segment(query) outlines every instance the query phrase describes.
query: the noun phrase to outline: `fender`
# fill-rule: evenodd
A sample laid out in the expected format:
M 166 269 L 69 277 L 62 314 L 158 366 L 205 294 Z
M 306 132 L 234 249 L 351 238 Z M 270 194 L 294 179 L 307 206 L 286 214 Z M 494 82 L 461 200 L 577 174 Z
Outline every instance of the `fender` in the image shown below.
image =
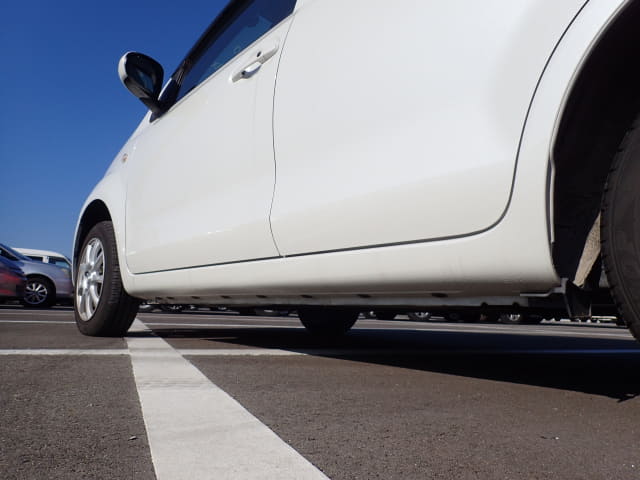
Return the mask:
M 75 229 L 73 255 L 74 268 L 72 269 L 75 283 L 75 264 L 80 254 L 81 245 L 89 228 L 81 228 L 84 223 L 89 220 L 87 214 L 90 207 L 102 202 L 113 223 L 118 251 L 119 263 L 123 284 L 126 290 L 130 291 L 134 285 L 134 276 L 130 273 L 125 260 L 125 237 L 126 233 L 124 229 L 125 221 L 126 186 L 122 168 L 127 160 L 125 153 L 131 146 L 129 141 L 115 158 L 108 170 L 89 195 L 84 203 Z
M 609 1 L 605 0 L 590 0 L 585 5 L 568 28 L 556 47 L 543 72 L 533 97 L 524 127 L 514 182 L 514 202 L 521 201 L 535 202 L 539 200 L 530 198 L 531 192 L 524 192 L 518 186 L 525 177 L 531 182 L 532 176 L 536 176 L 536 185 L 541 188 L 544 175 L 544 189 L 546 200 L 548 241 L 553 243 L 553 194 L 552 190 L 554 169 L 553 152 L 566 103 L 584 64 L 602 36 L 617 17 L 632 0 Z M 546 163 L 546 168 L 541 168 L 541 162 Z M 520 198 L 523 194 L 529 199 L 525 200 Z

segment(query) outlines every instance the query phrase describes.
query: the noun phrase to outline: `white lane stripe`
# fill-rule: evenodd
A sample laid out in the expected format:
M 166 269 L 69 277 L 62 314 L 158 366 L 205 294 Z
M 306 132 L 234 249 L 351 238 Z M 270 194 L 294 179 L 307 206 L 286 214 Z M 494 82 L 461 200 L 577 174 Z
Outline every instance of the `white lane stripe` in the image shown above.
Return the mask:
M 291 350 L 260 348 L 212 349 L 203 349 L 176 349 L 177 353 L 183 356 L 207 356 L 211 357 L 238 356 L 347 356 L 351 357 L 376 356 L 451 356 L 484 355 L 490 356 L 505 355 L 628 355 L 640 355 L 640 348 L 636 349 L 511 349 L 504 350 L 496 349 L 444 349 L 440 350 L 418 349 L 365 349 L 309 349 Z M 130 351 L 122 349 L 5 349 L 0 351 L 0 356 L 107 356 L 130 355 Z M 144 355 L 160 357 L 165 356 L 165 348 L 157 350 L 147 350 Z
M 125 355 L 129 355 L 129 351 L 124 349 L 44 349 L 7 349 L 5 350 L 0 350 L 0 356 L 16 355 L 33 356 L 96 356 Z
M 347 356 L 351 357 L 374 356 L 456 356 L 479 355 L 495 356 L 500 355 L 599 355 L 640 354 L 640 349 L 524 349 L 520 350 L 514 349 L 510 350 L 494 349 L 458 349 L 454 350 L 448 349 L 439 350 L 419 349 L 315 349 L 286 350 L 254 348 L 256 349 L 183 349 L 178 351 L 184 356 L 297 356 L 301 355 L 318 356 Z
M 48 320 L 44 320 L 40 321 L 34 320 L 0 320 L 0 323 L 4 323 L 11 324 L 9 323 L 24 324 L 75 324 L 75 321 L 68 321 Z
M 175 350 L 181 355 L 187 357 L 291 357 L 303 355 L 319 356 L 356 357 L 381 356 L 419 356 L 432 357 L 437 356 L 496 355 L 640 355 L 640 349 L 623 348 L 619 349 L 608 348 L 592 349 L 541 349 L 517 350 L 467 349 L 451 350 L 405 349 L 401 348 L 391 349 L 316 349 L 284 350 L 272 348 L 223 348 L 215 349 L 193 348 Z M 14 349 L 0 350 L 0 356 L 18 355 L 31 356 L 91 356 L 130 355 L 129 350 L 107 349 L 97 350 L 73 349 L 35 348 L 33 349 Z M 149 350 L 144 354 L 148 356 L 164 356 L 166 352 L 162 349 L 157 351 Z
M 144 321 L 145 325 L 157 327 L 165 327 L 178 328 L 191 327 L 204 328 L 213 327 L 244 328 L 267 329 L 303 329 L 304 327 L 297 325 L 284 326 L 280 325 L 271 325 L 249 324 L 223 323 L 168 323 L 150 322 Z
M 0 313 L 8 315 L 23 316 L 35 316 L 33 315 L 42 316 L 50 316 L 54 317 L 67 316 L 74 313 L 72 310 L 54 311 L 44 311 L 40 310 L 36 311 L 13 310 L 5 309 L 0 309 Z
M 539 328 L 534 329 L 518 326 L 506 326 L 501 328 L 493 327 L 486 327 L 454 326 L 450 325 L 444 326 L 426 326 L 422 327 L 412 326 L 404 328 L 399 326 L 380 325 L 374 328 L 360 327 L 356 324 L 353 331 L 407 331 L 461 333 L 492 333 L 497 334 L 554 336 L 573 337 L 610 338 L 633 339 L 632 335 L 626 330 L 608 333 L 591 330 L 587 332 L 580 332 L 573 330 L 559 330 Z M 304 327 L 296 325 L 263 325 L 224 323 L 175 323 L 145 322 L 145 324 L 153 327 L 184 328 L 188 327 L 201 328 L 216 328 L 221 327 L 225 328 L 254 329 L 304 329 Z
M 222 479 L 249 479 L 266 478 L 289 479 L 327 479 L 327 477 L 227 394 L 211 382 L 198 370 L 160 337 L 127 338 L 133 370 L 148 436 L 153 462 L 158 480 L 169 480 L 209 478 Z M 135 320 L 132 331 L 148 331 L 140 321 Z

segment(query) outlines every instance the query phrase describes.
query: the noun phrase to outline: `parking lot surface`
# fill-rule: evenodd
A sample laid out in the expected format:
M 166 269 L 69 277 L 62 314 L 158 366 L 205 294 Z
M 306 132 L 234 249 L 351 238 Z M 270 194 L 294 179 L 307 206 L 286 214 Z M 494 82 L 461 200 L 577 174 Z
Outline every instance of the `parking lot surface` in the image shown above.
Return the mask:
M 70 309 L 32 310 L 3 305 L 0 309 L 0 406 L 0 479 L 78 478 L 167 479 L 184 478 L 479 479 L 557 478 L 561 479 L 640 478 L 639 393 L 640 349 L 627 331 L 612 324 L 543 323 L 537 326 L 366 320 L 362 318 L 345 338 L 328 345 L 308 336 L 296 317 L 247 317 L 202 310 L 178 314 L 140 313 L 127 338 L 86 338 L 77 332 Z

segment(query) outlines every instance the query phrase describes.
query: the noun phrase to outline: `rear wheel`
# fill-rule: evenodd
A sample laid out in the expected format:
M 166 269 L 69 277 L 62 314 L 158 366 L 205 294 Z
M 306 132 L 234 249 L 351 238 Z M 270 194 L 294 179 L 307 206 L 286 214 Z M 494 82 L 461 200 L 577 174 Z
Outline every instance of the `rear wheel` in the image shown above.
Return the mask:
M 338 337 L 345 334 L 355 323 L 359 315 L 358 311 L 325 308 L 321 307 L 310 307 L 298 309 L 298 314 L 302 324 L 311 333 L 320 337 Z
M 51 281 L 42 277 L 35 276 L 33 277 L 29 277 L 27 281 L 22 302 L 24 306 L 35 308 L 50 308 L 55 302 L 55 289 Z
M 127 294 L 123 287 L 119 268 L 115 238 L 112 223 L 108 221 L 104 221 L 95 225 L 89 232 L 83 244 L 76 266 L 76 281 L 74 299 L 75 320 L 78 328 L 83 334 L 93 336 L 123 336 L 129 328 L 135 317 L 140 301 Z
M 417 321 L 425 321 L 429 320 L 431 316 L 431 312 L 420 311 L 416 311 L 418 312 L 408 312 L 407 314 L 410 320 Z
M 380 310 L 376 310 L 375 312 L 374 310 L 375 318 L 382 320 L 393 320 L 397 317 L 397 312 L 391 311 Z
M 504 314 L 500 316 L 500 323 L 509 324 L 519 324 L 532 325 L 542 323 L 543 317 L 538 315 L 518 314 Z
M 601 216 L 601 230 L 602 258 L 610 289 L 620 315 L 636 339 L 640 340 L 640 190 L 637 185 L 640 180 L 640 117 L 627 133 L 614 160 L 604 191 Z

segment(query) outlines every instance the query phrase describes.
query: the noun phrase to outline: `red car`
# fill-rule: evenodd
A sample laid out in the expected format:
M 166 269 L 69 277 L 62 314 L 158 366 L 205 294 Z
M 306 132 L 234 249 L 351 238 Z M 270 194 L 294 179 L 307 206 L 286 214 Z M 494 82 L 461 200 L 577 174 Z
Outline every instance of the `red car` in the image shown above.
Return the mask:
M 16 299 L 21 299 L 24 294 L 27 279 L 22 270 L 18 267 L 13 265 L 2 257 L 0 257 L 0 301 Z

